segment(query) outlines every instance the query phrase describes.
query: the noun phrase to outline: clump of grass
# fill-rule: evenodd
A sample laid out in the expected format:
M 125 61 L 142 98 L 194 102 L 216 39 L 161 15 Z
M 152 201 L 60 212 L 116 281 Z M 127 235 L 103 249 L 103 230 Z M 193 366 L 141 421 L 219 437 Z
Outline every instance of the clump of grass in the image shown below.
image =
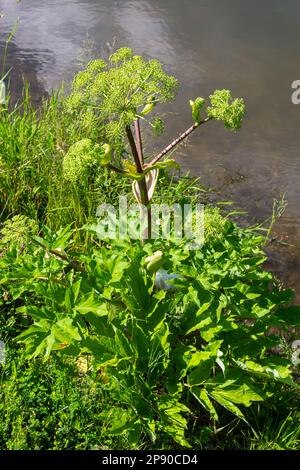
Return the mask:
M 223 216 L 218 208 L 211 206 L 207 206 L 204 213 L 204 230 L 205 242 L 210 242 L 222 239 L 225 235 L 228 229 L 228 226 L 230 223 L 227 218 Z
M 290 412 L 285 419 L 279 420 L 274 416 L 270 416 L 263 425 L 259 432 L 258 436 L 251 439 L 250 450 L 299 450 L 300 446 L 300 417 L 299 412 Z

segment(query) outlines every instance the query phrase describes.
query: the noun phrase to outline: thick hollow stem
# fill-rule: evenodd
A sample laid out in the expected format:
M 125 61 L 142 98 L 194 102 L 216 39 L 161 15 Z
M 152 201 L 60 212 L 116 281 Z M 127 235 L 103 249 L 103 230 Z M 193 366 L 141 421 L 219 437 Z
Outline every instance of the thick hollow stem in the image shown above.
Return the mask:
M 141 161 L 140 160 L 139 156 L 135 142 L 132 132 L 131 128 L 130 126 L 126 126 L 126 132 L 127 136 L 130 146 L 132 154 L 135 164 L 136 168 L 138 173 L 143 174 L 143 170 Z
M 147 235 L 145 238 L 151 239 L 152 223 L 151 210 L 147 187 L 145 177 L 143 177 L 138 183 L 139 188 L 141 197 L 141 202 L 147 209 Z M 138 173 L 144 175 L 142 164 L 142 146 L 141 137 L 139 140 L 140 150 L 140 154 L 136 145 L 130 126 L 126 126 L 126 132 L 127 136 L 130 146 L 133 158 L 135 163 L 136 169 Z
M 195 130 L 203 124 L 207 122 L 213 118 L 209 117 L 199 123 L 194 124 L 166 147 L 163 151 L 158 154 L 147 166 L 148 167 L 156 163 L 167 154 L 174 148 L 179 144 Z

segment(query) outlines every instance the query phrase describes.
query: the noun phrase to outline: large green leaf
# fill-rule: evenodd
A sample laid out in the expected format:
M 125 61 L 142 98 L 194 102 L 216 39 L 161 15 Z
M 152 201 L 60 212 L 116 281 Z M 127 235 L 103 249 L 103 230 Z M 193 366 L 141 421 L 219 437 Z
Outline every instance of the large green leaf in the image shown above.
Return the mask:
M 247 407 L 251 405 L 252 402 L 257 401 L 263 401 L 264 397 L 264 393 L 260 392 L 249 384 L 245 383 L 240 384 L 234 383 L 230 380 L 231 381 L 226 381 L 222 384 L 207 390 L 215 396 L 217 394 L 218 396 L 236 404 L 241 404 Z
M 80 302 L 76 304 L 75 309 L 80 314 L 84 315 L 88 313 L 93 313 L 97 315 L 98 316 L 107 316 L 108 313 L 107 310 L 106 304 L 101 301 L 94 298 L 94 293 L 92 292 L 91 294 L 84 298 L 82 298 Z
M 291 366 L 290 362 L 285 359 L 278 357 L 269 358 L 255 362 L 250 360 L 243 361 L 235 360 L 236 364 L 243 370 L 255 375 L 271 379 L 285 383 L 291 385 L 295 385 L 292 379 L 290 367 Z
M 212 372 L 212 369 L 219 355 L 220 348 L 222 344 L 222 341 L 216 341 L 211 343 L 202 351 L 197 351 L 192 357 L 188 365 L 189 369 L 192 366 L 196 366 L 194 370 L 188 375 L 188 382 L 189 386 L 193 386 L 203 384 L 210 376 Z
M 158 408 L 160 416 L 161 426 L 163 430 L 173 438 L 176 442 L 185 447 L 191 447 L 185 437 L 185 432 L 187 428 L 187 422 L 186 418 L 181 413 L 189 413 L 190 411 L 185 405 L 181 403 L 175 398 L 167 395 L 160 398 L 158 402 Z
M 99 335 L 95 336 L 90 335 L 90 336 L 84 339 L 80 344 L 81 352 L 87 352 L 93 355 L 98 366 L 104 366 L 108 364 L 114 366 L 116 366 L 120 360 L 116 355 L 116 346 L 113 341 Z
M 74 341 L 79 341 L 83 338 L 78 328 L 74 323 L 72 318 L 67 317 L 56 322 L 51 326 L 51 331 L 57 341 L 63 343 L 71 343 Z
M 245 420 L 245 418 L 243 414 L 239 408 L 232 402 L 225 398 L 218 391 L 212 390 L 214 391 L 210 391 L 209 395 L 217 402 L 226 409 L 234 414 L 238 417 L 244 420 Z
M 204 383 L 210 376 L 212 372 L 212 368 L 214 364 L 215 361 L 213 357 L 208 353 L 203 353 L 202 360 L 200 364 L 189 374 L 188 379 L 188 384 L 191 386 L 199 385 Z
M 203 388 L 195 387 L 190 388 L 190 392 L 196 399 L 212 417 L 217 422 L 219 418 L 215 408 L 205 389 Z

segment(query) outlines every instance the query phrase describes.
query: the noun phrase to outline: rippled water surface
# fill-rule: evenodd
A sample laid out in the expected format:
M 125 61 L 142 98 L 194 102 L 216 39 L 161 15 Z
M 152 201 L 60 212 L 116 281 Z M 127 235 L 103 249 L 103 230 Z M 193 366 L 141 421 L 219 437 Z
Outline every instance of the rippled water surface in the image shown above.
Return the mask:
M 19 95 L 22 73 L 30 80 L 33 94 L 36 101 L 46 92 L 71 77 L 84 50 L 88 53 L 101 54 L 115 41 L 117 46 L 129 45 L 138 52 L 160 59 L 169 71 L 175 74 L 182 84 L 177 100 L 171 108 L 172 114 L 167 121 L 167 138 L 173 137 L 190 121 L 189 98 L 208 94 L 216 88 L 231 88 L 235 95 L 243 96 L 247 104 L 247 114 L 242 131 L 237 134 L 231 134 L 216 123 L 210 123 L 191 138 L 188 147 L 177 156 L 178 160 L 195 175 L 202 175 L 202 182 L 218 190 L 223 198 L 235 200 L 239 208 L 249 211 L 248 220 L 262 220 L 271 213 L 273 199 L 286 192 L 288 204 L 285 214 L 276 227 L 276 235 L 292 246 L 275 245 L 272 249 L 273 267 L 279 272 L 300 292 L 300 222 L 300 107 L 291 103 L 291 83 L 300 77 L 299 45 L 300 41 L 300 0 L 294 0 L 163 0 L 46 0 L 0 0 L 0 13 L 5 15 L 0 21 L 0 57 L 2 61 L 4 38 L 19 18 L 19 26 L 8 51 L 7 68 L 12 67 L 12 90 L 14 95 Z

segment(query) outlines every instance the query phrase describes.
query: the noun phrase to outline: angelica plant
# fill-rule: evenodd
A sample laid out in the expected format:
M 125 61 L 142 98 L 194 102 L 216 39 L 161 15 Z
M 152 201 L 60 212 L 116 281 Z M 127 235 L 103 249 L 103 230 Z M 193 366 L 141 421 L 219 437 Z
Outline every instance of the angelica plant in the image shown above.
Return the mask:
M 97 164 L 105 165 L 114 171 L 133 180 L 133 193 L 139 204 L 147 207 L 147 233 L 144 238 L 151 238 L 151 202 L 159 170 L 163 168 L 176 166 L 174 159 L 162 159 L 200 126 L 214 119 L 223 121 L 225 126 L 232 130 L 239 130 L 244 115 L 245 107 L 243 99 L 233 99 L 230 90 L 217 90 L 209 97 L 210 102 L 205 111 L 206 101 L 200 97 L 190 101 L 194 123 L 177 138 L 156 155 L 149 159 L 145 159 L 141 128 L 141 119 L 158 133 L 163 131 L 164 123 L 156 108 L 157 104 L 169 102 L 175 98 L 178 87 L 177 79 L 166 72 L 158 60 L 147 60 L 140 56 L 134 54 L 130 48 L 125 47 L 118 50 L 110 56 L 108 61 L 100 59 L 91 61 L 85 70 L 78 73 L 73 80 L 71 93 L 67 101 L 68 109 L 72 112 L 84 109 L 83 118 L 93 122 L 99 130 L 99 142 L 95 144 L 85 139 L 69 149 L 64 160 L 64 173 L 66 178 L 74 182 L 86 174 L 86 170 Z
M 80 182 L 83 179 L 88 175 L 88 169 L 98 164 L 104 165 L 110 161 L 110 147 L 107 143 L 101 146 L 98 144 L 93 144 L 91 140 L 86 138 L 77 142 L 70 147 L 69 150 L 64 159 L 64 164 L 63 169 L 65 178 L 74 183 Z

